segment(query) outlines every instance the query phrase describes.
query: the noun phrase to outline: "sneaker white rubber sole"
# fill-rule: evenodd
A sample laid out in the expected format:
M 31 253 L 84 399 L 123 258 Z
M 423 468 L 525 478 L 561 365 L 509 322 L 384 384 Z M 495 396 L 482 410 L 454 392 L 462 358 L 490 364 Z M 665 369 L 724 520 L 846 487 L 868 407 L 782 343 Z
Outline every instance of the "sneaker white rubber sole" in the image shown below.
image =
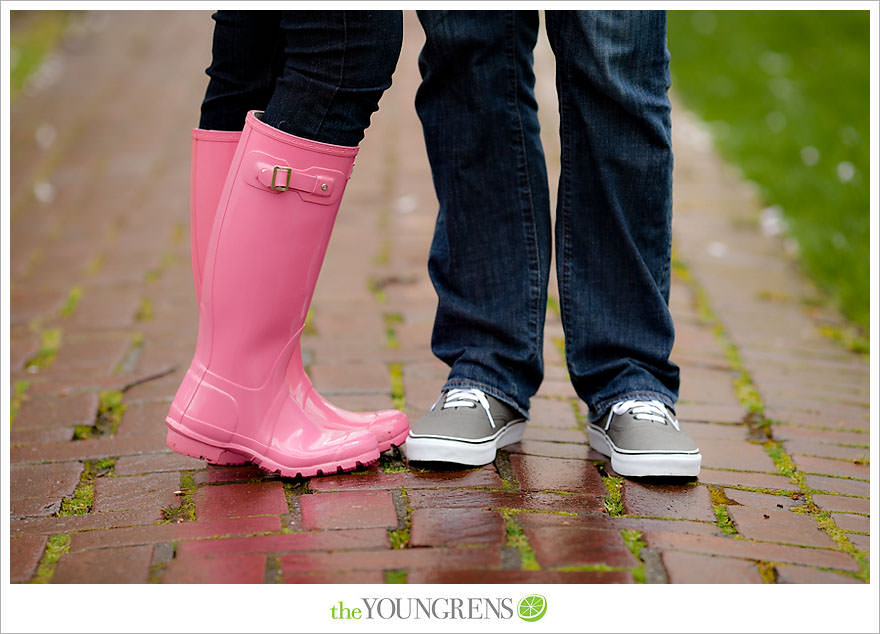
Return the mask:
M 694 477 L 699 475 L 701 464 L 701 455 L 698 451 L 690 453 L 685 452 L 667 453 L 636 453 L 623 451 L 616 447 L 604 431 L 588 425 L 590 446 L 595 450 L 611 459 L 611 468 L 620 475 L 635 477 L 650 476 L 685 476 Z
M 460 438 L 449 437 L 409 435 L 405 444 L 400 447 L 410 461 L 421 461 L 444 462 L 478 466 L 488 464 L 494 461 L 498 449 L 516 443 L 521 439 L 525 429 L 526 420 L 510 423 L 493 435 L 485 438 L 469 440 Z

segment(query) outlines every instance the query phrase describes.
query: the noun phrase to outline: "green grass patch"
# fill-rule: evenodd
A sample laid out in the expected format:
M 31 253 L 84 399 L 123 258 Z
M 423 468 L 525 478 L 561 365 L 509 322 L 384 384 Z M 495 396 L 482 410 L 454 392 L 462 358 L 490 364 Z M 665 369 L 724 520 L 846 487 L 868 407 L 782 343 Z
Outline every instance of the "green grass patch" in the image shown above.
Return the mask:
M 28 398 L 26 392 L 30 385 L 30 382 L 26 380 L 19 380 L 14 384 L 10 401 L 10 427 L 14 422 L 22 403 Z
M 25 367 L 28 372 L 37 372 L 50 366 L 54 360 L 62 340 L 62 334 L 60 329 L 48 329 L 41 332 L 41 343 L 39 351 L 26 363 Z
M 521 558 L 521 568 L 525 570 L 539 570 L 540 567 L 536 559 L 535 553 L 529 542 L 527 537 L 516 519 L 516 513 L 509 510 L 505 510 L 501 512 L 505 522 L 506 540 L 506 546 L 514 548 L 519 551 Z
M 765 203 L 781 208 L 789 235 L 796 239 L 804 268 L 844 313 L 867 333 L 869 317 L 869 11 L 669 11 L 668 35 L 674 91 L 709 125 L 716 145 L 727 159 L 740 167 L 746 179 L 755 182 Z
M 70 316 L 74 311 L 80 300 L 82 295 L 82 291 L 81 287 L 77 286 L 71 289 L 61 310 L 61 314 L 64 316 Z
M 69 552 L 71 539 L 69 533 L 50 536 L 34 577 L 30 583 L 48 583 L 51 579 L 57 563 L 61 556 Z
M 622 499 L 623 478 L 619 477 L 606 476 L 602 477 L 607 493 L 603 500 L 603 505 L 605 509 L 611 517 L 618 517 L 624 515 L 625 511 Z
M 66 11 L 10 11 L 10 97 L 14 100 L 29 78 L 39 69 L 46 57 L 59 43 L 69 22 L 70 14 Z

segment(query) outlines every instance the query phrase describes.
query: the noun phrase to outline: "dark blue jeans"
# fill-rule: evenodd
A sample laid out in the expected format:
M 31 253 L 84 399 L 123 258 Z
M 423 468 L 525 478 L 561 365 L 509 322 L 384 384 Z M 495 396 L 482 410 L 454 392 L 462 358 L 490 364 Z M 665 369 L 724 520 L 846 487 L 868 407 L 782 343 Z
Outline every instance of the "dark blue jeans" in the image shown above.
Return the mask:
M 627 399 L 658 399 L 672 406 L 678 397 L 679 371 L 669 358 L 675 336 L 668 305 L 670 278 L 672 163 L 665 12 L 656 11 L 546 11 L 546 29 L 556 58 L 560 116 L 561 168 L 555 231 L 559 293 L 567 366 L 573 386 L 595 420 L 616 401 Z M 532 64 L 539 23 L 537 11 L 422 11 L 418 14 L 427 38 L 419 60 L 423 80 L 416 98 L 440 207 L 428 267 L 439 300 L 432 338 L 433 353 L 451 367 L 445 387 L 478 387 L 526 412 L 543 378 L 543 334 L 552 238 L 547 175 L 539 131 Z
M 248 110 L 264 110 L 263 121 L 288 133 L 321 142 L 347 146 L 358 146 L 383 93 L 390 85 L 402 44 L 402 16 L 400 11 L 219 11 L 212 15 L 215 22 L 211 64 L 207 70 L 210 80 L 201 109 L 200 128 L 219 130 L 241 130 Z

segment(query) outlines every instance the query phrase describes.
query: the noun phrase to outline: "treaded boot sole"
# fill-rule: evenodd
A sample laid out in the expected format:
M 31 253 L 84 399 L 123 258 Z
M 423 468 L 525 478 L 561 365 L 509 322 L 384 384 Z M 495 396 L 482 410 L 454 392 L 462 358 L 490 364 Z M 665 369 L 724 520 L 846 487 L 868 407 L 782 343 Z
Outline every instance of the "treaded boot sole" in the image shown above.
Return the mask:
M 434 436 L 414 436 L 410 434 L 407 438 L 403 449 L 409 461 L 416 461 L 445 462 L 478 466 L 488 464 L 494 461 L 498 449 L 516 443 L 521 439 L 525 429 L 526 421 L 522 420 L 507 425 L 494 436 L 476 441 L 457 438 L 446 438 Z
M 612 470 L 621 475 L 633 477 L 666 476 L 694 477 L 699 475 L 701 464 L 701 453 L 633 453 L 620 451 L 602 430 L 597 429 L 590 424 L 589 428 L 589 440 L 591 448 L 610 458 Z
M 166 439 L 167 446 L 177 452 L 194 458 L 207 460 L 211 464 L 239 465 L 251 461 L 262 469 L 271 473 L 276 473 L 284 477 L 310 477 L 318 475 L 329 475 L 354 470 L 361 466 L 365 466 L 379 459 L 379 450 L 370 451 L 361 455 L 350 457 L 343 460 L 295 466 L 283 465 L 272 460 L 249 448 L 232 443 L 217 445 L 212 444 L 195 433 L 184 434 L 173 427 L 176 423 L 169 417 L 166 421 L 169 430 Z M 244 462 L 223 462 L 227 460 L 237 460 L 242 458 Z

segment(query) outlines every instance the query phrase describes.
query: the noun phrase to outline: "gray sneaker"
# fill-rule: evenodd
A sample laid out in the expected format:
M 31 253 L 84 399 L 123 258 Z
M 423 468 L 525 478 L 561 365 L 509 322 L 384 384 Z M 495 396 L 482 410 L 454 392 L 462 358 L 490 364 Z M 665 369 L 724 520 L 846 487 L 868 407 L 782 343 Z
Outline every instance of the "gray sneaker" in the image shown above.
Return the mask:
M 590 447 L 611 458 L 611 465 L 614 471 L 625 476 L 696 476 L 700 473 L 701 454 L 691 438 L 681 430 L 679 424 L 665 405 L 658 401 L 641 401 L 629 400 L 615 404 L 604 419 L 589 424 Z
M 495 458 L 497 449 L 520 441 L 525 428 L 526 419 L 509 405 L 477 389 L 451 389 L 442 393 L 427 414 L 413 424 L 403 448 L 409 461 L 437 461 L 473 465 L 483 465 L 492 462 Z

